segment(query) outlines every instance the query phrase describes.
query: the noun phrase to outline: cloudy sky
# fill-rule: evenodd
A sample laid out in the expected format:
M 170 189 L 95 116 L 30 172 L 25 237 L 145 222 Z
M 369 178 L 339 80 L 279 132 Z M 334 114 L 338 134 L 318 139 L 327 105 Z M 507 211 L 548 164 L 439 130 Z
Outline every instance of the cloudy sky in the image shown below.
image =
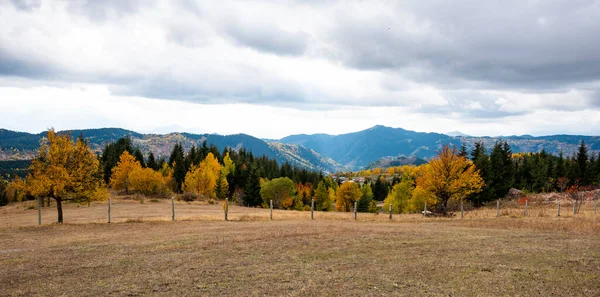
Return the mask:
M 600 135 L 600 0 L 555 1 L 551 0 L 455 1 L 156 1 L 145 0 L 69 1 L 0 0 L 0 128 L 38 133 L 50 127 L 60 129 L 119 127 L 145 132 L 246 133 L 265 138 L 275 138 L 298 133 L 343 133 L 361 130 L 379 124 L 419 131 L 438 132 L 460 131 L 471 135 L 554 134 L 562 133 Z

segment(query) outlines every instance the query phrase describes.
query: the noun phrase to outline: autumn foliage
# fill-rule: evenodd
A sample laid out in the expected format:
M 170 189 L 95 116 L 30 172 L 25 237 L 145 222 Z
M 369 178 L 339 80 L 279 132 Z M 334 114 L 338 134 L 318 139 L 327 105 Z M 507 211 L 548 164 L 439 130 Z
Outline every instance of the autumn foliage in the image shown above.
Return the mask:
M 59 135 L 51 128 L 42 143 L 37 156 L 32 162 L 26 179 L 24 188 L 29 195 L 36 197 L 50 197 L 57 201 L 58 222 L 63 223 L 62 201 L 88 202 L 92 200 L 102 200 L 107 198 L 108 194 L 104 185 L 99 161 L 95 154 L 81 138 L 73 142 L 69 134 Z
M 450 199 L 457 199 L 455 200 L 465 199 L 467 195 L 481 191 L 482 187 L 484 186 L 484 182 L 475 166 L 466 157 L 461 157 L 456 153 L 456 149 L 444 146 L 438 156 L 430 161 L 429 165 L 424 167 L 422 175 L 418 177 L 416 182 L 417 186 L 424 190 L 433 194 L 437 199 L 441 207 L 441 213 L 447 213 L 447 204 Z

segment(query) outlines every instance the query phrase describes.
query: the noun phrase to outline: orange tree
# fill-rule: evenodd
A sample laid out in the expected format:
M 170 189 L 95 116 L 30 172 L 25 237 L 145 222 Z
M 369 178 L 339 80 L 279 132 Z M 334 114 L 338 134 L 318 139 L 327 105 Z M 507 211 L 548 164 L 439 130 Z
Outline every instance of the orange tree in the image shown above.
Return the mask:
M 80 202 L 105 199 L 108 195 L 102 179 L 102 173 L 98 159 L 85 141 L 80 138 L 73 143 L 69 134 L 58 135 L 52 128 L 47 132 L 47 137 L 43 139 L 37 156 L 31 163 L 26 181 L 26 187 L 29 194 L 36 197 L 51 197 L 57 202 L 58 222 L 63 223 L 62 201 L 69 201 Z
M 417 186 L 433 194 L 437 198 L 443 214 L 447 214 L 447 204 L 450 199 L 464 199 L 467 195 L 481 191 L 484 184 L 483 180 L 476 169 L 469 160 L 458 155 L 455 148 L 450 148 L 445 145 L 439 155 L 430 161 L 429 166 L 426 166 L 423 173 L 417 179 Z

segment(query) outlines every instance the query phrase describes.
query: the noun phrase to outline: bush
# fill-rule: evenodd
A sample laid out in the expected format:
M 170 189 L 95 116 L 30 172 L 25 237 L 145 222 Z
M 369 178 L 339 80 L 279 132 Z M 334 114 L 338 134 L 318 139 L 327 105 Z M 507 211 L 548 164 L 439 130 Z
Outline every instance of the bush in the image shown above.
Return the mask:
M 196 194 L 190 192 L 186 192 L 180 196 L 180 199 L 187 202 L 193 201 L 197 199 L 197 195 L 194 195 Z

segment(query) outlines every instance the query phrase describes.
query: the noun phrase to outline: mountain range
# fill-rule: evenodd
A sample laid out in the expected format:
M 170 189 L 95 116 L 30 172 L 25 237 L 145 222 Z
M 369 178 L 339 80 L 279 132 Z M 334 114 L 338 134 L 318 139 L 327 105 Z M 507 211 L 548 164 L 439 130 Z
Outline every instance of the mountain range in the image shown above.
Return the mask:
M 317 134 L 308 135 L 304 134 L 292 135 L 279 139 L 261 139 L 245 134 L 226 135 L 181 133 L 157 134 L 144 134 L 119 128 L 108 128 L 77 130 L 70 131 L 73 137 L 83 136 L 94 150 L 99 152 L 105 144 L 123 137 L 130 137 L 135 145 L 146 153 L 152 152 L 158 156 L 168 156 L 175 143 L 180 143 L 188 150 L 192 145 L 199 146 L 203 141 L 216 146 L 221 150 L 225 147 L 237 149 L 243 147 L 257 155 L 264 155 L 277 160 L 281 163 L 286 161 L 292 164 L 314 170 L 329 172 L 367 168 L 394 166 L 398 164 L 420 164 L 436 155 L 442 146 L 448 144 L 458 147 L 464 142 L 470 151 L 476 142 L 483 142 L 489 150 L 499 140 L 507 141 L 511 146 L 513 152 L 537 152 L 543 149 L 552 154 L 557 154 L 562 151 L 565 155 L 569 156 L 575 153 L 580 142 L 585 141 L 590 152 L 600 153 L 600 136 L 558 135 L 534 137 L 529 135 L 497 137 L 481 137 L 467 136 L 461 133 L 451 133 L 456 136 L 437 133 L 425 133 L 377 125 L 366 130 L 339 135 Z M 35 134 L 0 129 L 0 160 L 25 160 L 33 158 L 41 140 L 46 132 Z

